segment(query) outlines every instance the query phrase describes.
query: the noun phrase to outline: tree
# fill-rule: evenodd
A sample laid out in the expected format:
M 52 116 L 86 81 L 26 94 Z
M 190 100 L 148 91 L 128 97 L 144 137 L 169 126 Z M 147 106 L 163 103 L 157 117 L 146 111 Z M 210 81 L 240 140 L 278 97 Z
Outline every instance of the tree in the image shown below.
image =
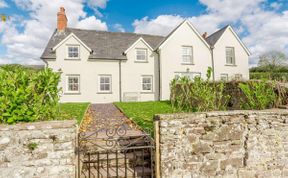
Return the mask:
M 274 70 L 287 64 L 287 60 L 286 56 L 283 52 L 277 51 L 271 51 L 263 54 L 259 57 L 260 59 L 258 63 L 259 68 L 260 67 L 263 67 L 269 69 L 270 71 L 274 71 Z
M 10 19 L 10 17 L 4 14 L 0 14 L 0 22 L 3 21 L 1 22 L 5 22 Z

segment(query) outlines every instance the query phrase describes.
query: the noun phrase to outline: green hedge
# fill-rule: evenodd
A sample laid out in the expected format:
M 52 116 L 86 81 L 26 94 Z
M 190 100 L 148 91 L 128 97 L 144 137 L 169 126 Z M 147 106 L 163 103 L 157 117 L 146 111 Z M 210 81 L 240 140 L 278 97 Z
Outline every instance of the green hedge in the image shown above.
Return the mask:
M 286 82 L 288 81 L 288 73 L 279 72 L 275 73 L 261 72 L 250 72 L 250 77 L 251 79 L 262 80 L 262 79 L 269 80 L 273 80 L 277 81 Z
M 48 120 L 56 118 L 57 112 L 58 112 L 59 90 L 57 86 L 60 79 L 60 74 L 52 72 L 51 69 L 36 70 L 30 69 L 17 65 L 9 65 L 5 66 L 1 66 L 0 69 L 0 122 L 5 123 L 12 124 L 18 122 L 31 122 L 39 120 Z
M 173 109 L 185 111 L 204 111 L 225 110 L 230 109 L 234 110 L 241 109 L 266 109 L 276 107 L 283 104 L 287 104 L 288 93 L 286 88 L 281 86 L 279 83 L 261 80 L 259 81 L 243 81 L 219 82 L 212 82 L 208 80 L 204 80 L 199 78 L 194 79 L 194 81 L 187 79 L 189 78 L 183 77 L 185 78 L 174 79 L 171 83 L 170 87 L 171 89 L 171 93 L 170 98 Z

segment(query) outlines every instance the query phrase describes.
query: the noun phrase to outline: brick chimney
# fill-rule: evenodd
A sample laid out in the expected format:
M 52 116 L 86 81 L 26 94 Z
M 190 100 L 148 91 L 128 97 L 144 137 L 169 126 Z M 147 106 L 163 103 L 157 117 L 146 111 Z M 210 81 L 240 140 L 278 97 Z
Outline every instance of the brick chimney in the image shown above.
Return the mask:
M 201 36 L 205 39 L 206 39 L 208 35 L 208 33 L 206 32 Z
M 67 26 L 67 21 L 68 21 L 65 13 L 65 9 L 64 7 L 60 7 L 60 10 L 57 14 L 57 28 L 58 32 L 65 31 L 65 30 Z

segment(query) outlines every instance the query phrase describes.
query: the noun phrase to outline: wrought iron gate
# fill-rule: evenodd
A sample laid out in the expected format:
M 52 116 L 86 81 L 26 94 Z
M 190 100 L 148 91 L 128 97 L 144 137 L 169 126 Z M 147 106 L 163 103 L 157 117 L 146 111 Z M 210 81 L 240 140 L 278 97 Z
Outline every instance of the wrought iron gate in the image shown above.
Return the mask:
M 121 124 L 116 126 L 109 126 L 109 128 L 100 128 L 93 132 L 80 132 L 78 136 L 78 178 L 113 178 L 111 177 L 120 178 L 140 177 L 144 178 L 153 177 L 154 173 L 154 168 L 153 166 L 154 162 L 153 158 L 154 148 L 154 142 L 150 135 L 138 130 L 132 129 L 126 124 Z

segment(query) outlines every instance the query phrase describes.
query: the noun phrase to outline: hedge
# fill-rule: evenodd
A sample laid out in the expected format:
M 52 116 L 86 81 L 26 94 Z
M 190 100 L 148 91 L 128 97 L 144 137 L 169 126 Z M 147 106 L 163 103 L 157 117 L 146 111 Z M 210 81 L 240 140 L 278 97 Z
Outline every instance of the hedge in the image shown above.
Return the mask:
M 51 120 L 56 118 L 58 109 L 59 94 L 58 83 L 60 79 L 60 74 L 54 73 L 51 69 L 35 70 L 26 68 L 19 65 L 9 65 L 5 66 L 0 66 L 0 123 L 5 123 L 12 124 L 18 122 L 30 122 L 40 120 Z

